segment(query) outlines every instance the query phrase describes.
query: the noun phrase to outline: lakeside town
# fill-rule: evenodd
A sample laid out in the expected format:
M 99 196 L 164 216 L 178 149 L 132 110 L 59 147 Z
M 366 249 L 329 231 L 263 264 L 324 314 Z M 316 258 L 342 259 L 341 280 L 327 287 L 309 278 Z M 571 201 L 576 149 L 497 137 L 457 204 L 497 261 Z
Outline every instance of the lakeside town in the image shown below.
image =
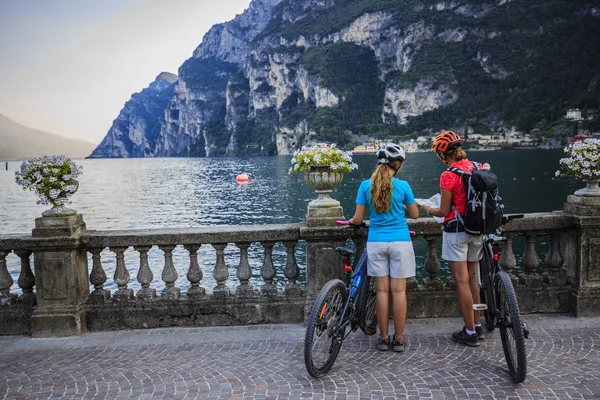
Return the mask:
M 458 132 L 463 139 L 465 148 L 472 150 L 485 150 L 489 151 L 507 149 L 531 149 L 535 148 L 550 149 L 559 149 L 570 143 L 590 137 L 600 138 L 600 132 L 592 132 L 582 131 L 568 137 L 561 135 L 557 135 L 553 137 L 536 136 L 535 134 L 524 134 L 518 131 L 514 131 L 507 133 L 485 134 Z M 358 154 L 367 154 L 374 153 L 382 144 L 392 142 L 397 143 L 403 147 L 406 152 L 426 152 L 430 150 L 431 143 L 436 134 L 426 136 L 419 136 L 413 139 L 400 141 L 388 138 L 383 140 L 369 139 L 352 149 L 352 152 Z M 576 124 L 587 119 L 591 119 L 591 116 L 583 117 L 582 113 L 578 108 L 568 110 L 565 116 L 565 123 Z

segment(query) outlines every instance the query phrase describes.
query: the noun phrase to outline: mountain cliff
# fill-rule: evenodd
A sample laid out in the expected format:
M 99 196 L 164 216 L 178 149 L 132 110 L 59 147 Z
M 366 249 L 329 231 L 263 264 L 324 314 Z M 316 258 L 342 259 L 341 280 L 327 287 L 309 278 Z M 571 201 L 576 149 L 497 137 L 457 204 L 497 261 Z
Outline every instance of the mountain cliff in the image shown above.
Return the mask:
M 349 147 L 361 134 L 378 137 L 409 136 L 446 128 L 482 133 L 493 131 L 527 131 L 545 126 L 561 118 L 571 106 L 596 111 L 600 105 L 600 4 L 591 1 L 499 0 L 476 1 L 386 0 L 253 0 L 247 10 L 230 21 L 213 27 L 187 61 L 179 68 L 178 77 L 160 74 L 156 81 L 128 101 L 102 143 L 92 152 L 92 157 L 198 156 L 289 154 L 304 144 L 326 141 Z

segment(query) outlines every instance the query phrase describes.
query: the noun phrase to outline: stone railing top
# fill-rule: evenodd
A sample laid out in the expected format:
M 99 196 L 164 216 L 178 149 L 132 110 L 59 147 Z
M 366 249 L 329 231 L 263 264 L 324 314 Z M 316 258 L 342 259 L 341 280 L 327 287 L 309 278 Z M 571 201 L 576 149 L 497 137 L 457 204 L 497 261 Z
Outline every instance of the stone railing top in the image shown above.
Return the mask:
M 308 227 L 303 223 L 291 224 L 214 226 L 187 228 L 172 228 L 105 231 L 86 230 L 72 237 L 58 237 L 36 238 L 26 234 L 8 234 L 0 235 L 0 248 L 5 250 L 85 247 L 86 248 L 124 247 L 131 246 L 205 244 L 281 241 L 320 240 L 352 238 L 365 238 L 367 233 L 365 228 L 353 230 L 345 226 L 317 227 L 317 228 Z M 504 226 L 504 233 L 523 234 L 538 232 L 542 233 L 574 227 L 576 222 L 573 217 L 560 211 L 548 213 L 537 213 L 525 214 L 524 218 L 512 220 Z M 416 231 L 419 236 L 428 237 L 442 236 L 441 226 L 432 218 L 408 219 L 410 229 Z
M 90 230 L 83 232 L 79 235 L 81 245 L 88 248 L 117 247 L 140 245 L 172 245 L 234 243 L 280 241 L 299 241 L 299 229 L 303 224 L 296 224 L 248 225 L 226 226 L 215 226 L 192 228 L 173 228 L 138 230 L 106 231 L 96 231 Z

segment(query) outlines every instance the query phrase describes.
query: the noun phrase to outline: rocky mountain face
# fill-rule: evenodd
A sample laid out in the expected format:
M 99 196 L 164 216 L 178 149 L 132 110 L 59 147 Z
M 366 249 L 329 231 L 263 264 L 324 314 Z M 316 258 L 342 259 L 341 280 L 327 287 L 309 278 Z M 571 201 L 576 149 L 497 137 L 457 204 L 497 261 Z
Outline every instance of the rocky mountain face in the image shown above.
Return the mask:
M 600 4 L 592 1 L 494 0 L 479 1 L 471 0 L 438 1 L 424 0 L 253 0 L 247 10 L 230 21 L 213 27 L 187 61 L 179 69 L 178 76 L 162 73 L 149 87 L 131 97 L 92 157 L 200 156 L 289 154 L 302 145 L 326 141 L 350 146 L 358 134 L 383 137 L 414 135 L 444 128 L 480 132 L 517 129 L 528 131 L 561 118 L 569 107 L 600 109 Z

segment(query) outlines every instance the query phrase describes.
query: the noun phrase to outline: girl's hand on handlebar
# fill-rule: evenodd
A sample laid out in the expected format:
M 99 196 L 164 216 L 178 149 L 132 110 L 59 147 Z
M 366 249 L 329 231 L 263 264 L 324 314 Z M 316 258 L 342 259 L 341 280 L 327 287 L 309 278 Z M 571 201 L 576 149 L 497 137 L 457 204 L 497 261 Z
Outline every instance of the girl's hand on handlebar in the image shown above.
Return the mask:
M 354 228 L 357 228 L 366 226 L 365 222 L 364 221 L 359 224 L 357 224 L 353 223 L 352 219 L 347 221 L 345 220 L 336 220 L 336 225 L 341 225 L 350 226 Z

